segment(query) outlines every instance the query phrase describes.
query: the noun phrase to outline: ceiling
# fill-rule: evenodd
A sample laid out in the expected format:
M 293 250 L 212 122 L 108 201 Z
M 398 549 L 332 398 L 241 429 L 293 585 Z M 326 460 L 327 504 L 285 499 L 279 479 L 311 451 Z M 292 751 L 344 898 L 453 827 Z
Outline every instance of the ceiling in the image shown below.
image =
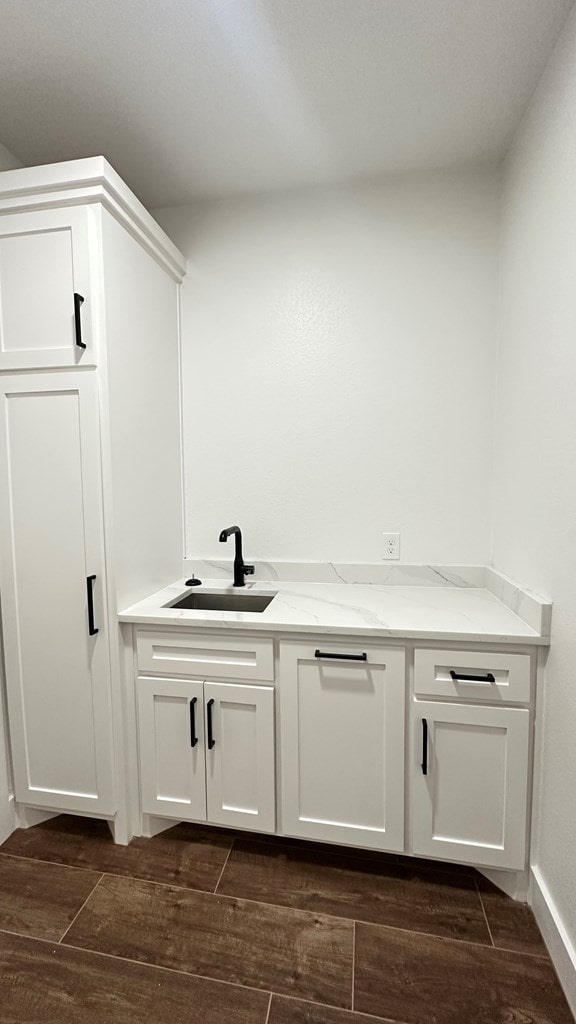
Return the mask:
M 503 157 L 572 5 L 572 0 L 0 0 L 0 140 L 27 165 L 104 154 L 149 207 L 180 204 L 203 197 L 352 180 L 393 172 L 499 159 Z

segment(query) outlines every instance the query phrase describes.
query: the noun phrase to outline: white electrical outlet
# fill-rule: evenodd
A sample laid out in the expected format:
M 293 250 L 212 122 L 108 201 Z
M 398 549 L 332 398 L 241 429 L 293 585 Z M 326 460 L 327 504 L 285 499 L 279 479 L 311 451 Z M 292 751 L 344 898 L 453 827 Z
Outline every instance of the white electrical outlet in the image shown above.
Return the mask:
M 382 536 L 383 541 L 382 558 L 385 560 L 398 560 L 400 557 L 400 533 L 383 533 Z

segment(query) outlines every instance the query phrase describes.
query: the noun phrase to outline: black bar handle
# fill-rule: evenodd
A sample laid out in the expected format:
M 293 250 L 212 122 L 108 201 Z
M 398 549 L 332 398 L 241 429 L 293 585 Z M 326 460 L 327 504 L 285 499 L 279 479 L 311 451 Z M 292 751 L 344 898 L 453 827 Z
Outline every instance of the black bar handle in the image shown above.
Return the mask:
M 422 760 L 421 767 L 423 776 L 427 776 L 428 772 L 428 725 L 427 721 L 424 717 L 422 720 Z
M 197 701 L 197 697 L 191 698 L 189 707 L 190 713 L 190 739 L 191 747 L 193 748 L 197 745 L 198 741 L 198 736 L 196 735 L 195 720 L 195 708 Z
M 94 614 L 93 591 L 93 584 L 96 579 L 96 575 L 91 575 L 86 578 L 87 588 L 88 622 L 88 631 L 90 636 L 96 635 L 99 631 L 94 624 Z
M 211 749 L 215 746 L 215 740 L 213 734 L 213 725 L 212 712 L 213 706 L 215 702 L 214 699 L 210 699 L 207 703 L 207 724 L 208 748 Z
M 83 296 L 78 293 L 74 293 L 74 316 L 75 328 L 76 346 L 82 349 L 86 349 L 86 345 L 82 340 L 81 307 L 85 300 Z
M 358 661 L 367 662 L 367 654 L 363 653 L 359 655 L 355 655 L 323 652 L 316 648 L 315 654 L 315 658 L 320 659 L 335 659 L 353 661 Z
M 490 672 L 485 675 L 481 675 L 457 673 L 453 670 L 451 670 L 450 675 L 453 681 L 475 682 L 490 683 L 495 683 L 495 676 Z

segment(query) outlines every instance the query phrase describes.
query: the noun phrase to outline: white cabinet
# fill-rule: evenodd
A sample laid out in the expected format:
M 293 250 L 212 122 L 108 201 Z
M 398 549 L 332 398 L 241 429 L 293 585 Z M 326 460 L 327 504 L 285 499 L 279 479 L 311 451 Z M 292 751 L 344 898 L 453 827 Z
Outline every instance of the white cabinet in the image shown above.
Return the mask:
M 8 703 L 17 801 L 34 805 L 111 814 L 115 811 L 108 632 L 106 613 L 101 477 L 96 382 L 91 373 L 7 376 L 0 379 L 0 576 Z
M 137 681 L 142 810 L 152 816 L 201 821 L 265 832 L 275 831 L 275 762 L 279 764 L 281 799 L 280 835 L 415 855 L 495 868 L 522 870 L 525 866 L 528 813 L 527 797 L 531 751 L 531 714 L 530 704 L 533 666 L 531 653 L 437 648 L 415 649 L 413 689 L 404 647 L 374 645 L 327 635 L 304 641 L 288 637 L 279 639 L 278 758 L 275 753 L 274 686 L 245 681 L 249 663 L 270 681 L 275 677 L 273 638 L 158 627 L 135 629 L 135 657 L 141 675 Z M 405 758 L 406 704 L 410 709 L 408 767 Z M 212 669 L 215 679 L 193 679 Z M 164 677 L 148 674 L 153 667 L 166 673 Z M 241 674 L 236 682 L 231 675 L 235 665 Z M 411 818 L 405 830 L 405 805 Z M 176 678 L 165 677 L 171 664 Z
M 118 627 L 118 610 L 174 580 L 181 572 L 181 490 L 179 396 L 178 285 L 186 271 L 183 257 L 103 157 L 0 173 L 0 587 L 9 735 L 17 804 L 56 811 L 83 812 L 111 820 L 116 841 L 127 843 L 138 817 L 122 740 L 130 731 L 123 719 L 122 672 L 125 638 Z
M 372 648 L 323 637 L 312 643 L 282 642 L 280 659 L 282 798 L 282 832 L 294 836 L 393 851 L 404 850 L 404 781 L 405 657 L 402 648 Z
M 274 832 L 275 826 L 274 688 L 267 686 L 138 677 L 137 692 L 142 811 L 149 814 L 186 820 L 207 820 L 213 823 Z
M 523 869 L 525 864 L 530 713 L 528 709 L 491 707 L 468 704 L 413 701 L 413 714 L 411 803 L 412 807 L 412 850 L 414 854 L 501 868 Z
M 92 319 L 92 297 L 90 259 L 90 209 L 80 207 L 70 207 L 6 215 L 0 218 L 0 370 L 54 367 L 72 367 L 81 362 L 86 365 L 94 363 Z

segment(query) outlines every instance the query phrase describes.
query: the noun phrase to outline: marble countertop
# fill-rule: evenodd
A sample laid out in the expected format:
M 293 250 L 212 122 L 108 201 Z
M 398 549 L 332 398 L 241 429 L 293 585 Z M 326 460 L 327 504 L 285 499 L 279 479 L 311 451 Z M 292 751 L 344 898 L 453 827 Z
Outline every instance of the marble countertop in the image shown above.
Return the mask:
M 509 643 L 549 644 L 549 638 L 522 618 L 489 590 L 481 587 L 392 586 L 368 584 L 336 584 L 293 582 L 248 582 L 240 593 L 277 594 L 263 613 L 176 609 L 169 606 L 188 592 L 239 593 L 225 580 L 207 580 L 199 588 L 187 588 L 183 579 L 122 611 L 119 616 L 120 621 L 146 625 L 177 626 L 201 628 L 239 629 L 280 633 L 318 633 L 440 640 Z

